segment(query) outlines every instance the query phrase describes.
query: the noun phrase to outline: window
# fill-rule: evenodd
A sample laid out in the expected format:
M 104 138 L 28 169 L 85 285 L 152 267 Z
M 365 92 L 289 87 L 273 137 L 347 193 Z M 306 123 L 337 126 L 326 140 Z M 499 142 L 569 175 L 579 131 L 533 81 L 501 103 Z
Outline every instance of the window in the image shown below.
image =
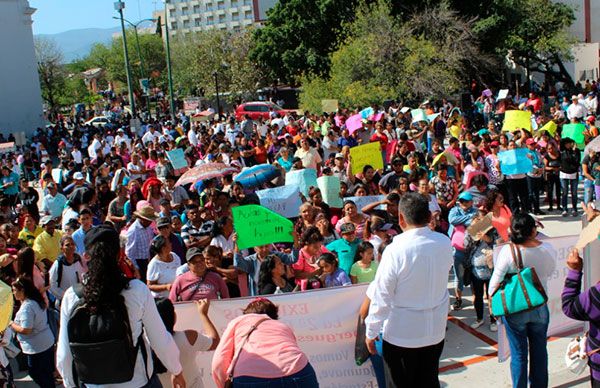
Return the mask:
M 252 0 L 243 0 L 243 4 L 247 6 L 250 5 L 252 5 Z
M 200 10 L 200 6 L 198 5 L 194 5 L 193 9 L 193 13 L 196 14 L 200 13 L 201 12 Z
M 251 112 L 256 112 L 260 111 L 260 106 L 254 105 L 245 105 L 244 110 L 244 111 Z
M 232 12 L 231 16 L 232 20 L 236 21 L 239 20 L 239 12 Z
M 185 6 L 181 8 L 181 14 L 183 15 L 187 15 L 189 11 L 189 8 L 186 6 Z
M 171 30 L 176 30 L 178 27 L 177 22 L 171 22 L 170 27 Z
M 207 19 L 207 24 L 210 25 L 214 24 L 214 17 L 212 16 L 208 16 Z
M 219 16 L 219 23 L 224 23 L 225 21 L 225 15 L 221 14 Z
M 183 26 L 184 30 L 185 28 L 189 28 L 190 26 L 189 20 L 184 20 L 183 22 Z
M 196 18 L 194 24 L 195 22 L 195 26 L 197 27 L 201 27 L 202 24 L 201 19 L 202 18 Z
M 245 11 L 244 14 L 244 18 L 247 19 L 252 19 L 252 11 Z
M 219 10 L 223 10 L 225 9 L 225 5 L 223 1 L 218 1 L 217 4 L 217 9 Z
M 268 106 L 264 105 L 258 105 L 258 111 L 263 112 L 268 112 L 269 110 Z

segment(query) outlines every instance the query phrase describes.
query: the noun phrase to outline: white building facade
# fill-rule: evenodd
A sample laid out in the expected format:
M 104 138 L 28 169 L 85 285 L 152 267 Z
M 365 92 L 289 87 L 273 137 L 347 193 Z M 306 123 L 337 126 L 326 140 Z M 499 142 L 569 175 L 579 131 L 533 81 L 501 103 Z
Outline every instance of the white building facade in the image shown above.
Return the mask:
M 167 0 L 167 20 L 169 24 L 169 29 L 171 34 L 182 34 L 213 29 L 235 31 L 239 31 L 243 29 L 260 23 L 266 19 L 266 11 L 276 4 L 277 0 Z
M 36 128 L 44 125 L 43 107 L 33 40 L 32 25 L 32 15 L 36 9 L 29 6 L 28 0 L 0 0 L 0 71 L 0 131 L 6 135 L 13 132 L 16 136 L 20 131 L 26 134 L 32 133 Z

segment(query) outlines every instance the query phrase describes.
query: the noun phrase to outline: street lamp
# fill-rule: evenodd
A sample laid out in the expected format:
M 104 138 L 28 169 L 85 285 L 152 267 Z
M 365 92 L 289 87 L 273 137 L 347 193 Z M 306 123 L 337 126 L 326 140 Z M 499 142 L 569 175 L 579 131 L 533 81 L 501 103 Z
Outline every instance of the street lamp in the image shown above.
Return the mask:
M 213 74 L 215 81 L 216 94 L 217 110 L 217 119 L 220 119 L 221 114 L 221 110 L 219 94 L 218 71 L 214 71 Z
M 176 114 L 175 109 L 175 102 L 174 97 L 172 75 L 171 64 L 170 45 L 169 40 L 168 13 L 167 6 L 168 0 L 164 0 L 165 25 L 165 32 L 166 36 L 165 39 L 166 49 L 167 63 L 168 81 L 170 101 L 170 108 L 173 120 Z
M 132 79 L 129 61 L 129 58 L 127 45 L 125 27 L 123 15 L 123 10 L 125 7 L 125 3 L 121 0 L 114 3 L 114 7 L 119 13 L 121 24 L 122 33 L 123 41 L 124 55 L 126 70 L 126 74 L 127 80 L 130 105 L 133 117 L 137 117 L 135 106 L 135 97 L 133 93 L 133 89 L 131 79 Z

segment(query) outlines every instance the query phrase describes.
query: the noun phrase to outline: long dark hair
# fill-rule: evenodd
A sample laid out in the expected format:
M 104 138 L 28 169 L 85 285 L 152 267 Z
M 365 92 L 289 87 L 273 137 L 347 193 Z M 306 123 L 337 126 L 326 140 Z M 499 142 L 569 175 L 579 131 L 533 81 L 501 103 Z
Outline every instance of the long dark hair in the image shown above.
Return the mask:
M 214 238 L 220 235 L 223 235 L 223 230 L 225 226 L 230 219 L 228 216 L 223 216 L 221 217 L 220 217 L 214 222 L 213 227 L 211 233 L 211 237 Z
M 41 293 L 34 284 L 32 279 L 28 277 L 24 276 L 20 276 L 12 283 L 12 287 L 20 291 L 23 291 L 26 299 L 32 300 L 38 303 L 38 304 L 42 310 L 46 309 L 46 303 Z
M 170 299 L 166 298 L 156 299 L 156 306 L 159 314 L 166 328 L 169 333 L 173 334 L 176 317 L 175 313 L 174 306 Z
M 22 276 L 27 277 L 33 280 L 33 274 L 35 258 L 35 254 L 32 248 L 26 247 L 18 251 L 17 256 L 17 276 Z
M 117 307 L 124 306 L 124 299 L 121 294 L 122 290 L 128 287 L 129 281 L 123 274 L 118 265 L 118 261 L 120 253 L 120 245 L 103 241 L 99 241 L 86 248 L 86 252 L 90 257 L 88 264 L 87 280 L 84 285 L 84 293 L 86 304 L 89 310 L 93 312 L 104 307 Z
M 259 291 L 265 286 L 269 284 L 273 284 L 272 275 L 272 271 L 275 267 L 277 262 L 277 255 L 268 255 L 262 262 L 260 266 L 259 276 L 258 281 L 258 285 Z
M 525 242 L 530 239 L 532 234 L 536 227 L 536 223 L 533 217 L 527 213 L 523 212 L 519 212 L 513 215 L 511 226 L 511 232 L 510 237 L 511 241 L 515 244 L 521 244 Z

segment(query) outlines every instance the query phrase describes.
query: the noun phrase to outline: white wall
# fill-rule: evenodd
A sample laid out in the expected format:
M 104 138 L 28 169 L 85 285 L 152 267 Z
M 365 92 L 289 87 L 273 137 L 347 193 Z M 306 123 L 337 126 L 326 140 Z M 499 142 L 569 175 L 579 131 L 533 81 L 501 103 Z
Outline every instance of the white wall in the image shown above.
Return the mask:
M 599 54 L 599 43 L 591 43 L 587 44 L 581 44 L 577 45 L 572 49 L 573 61 L 565 64 L 567 70 L 575 82 L 588 79 L 596 79 L 600 76 L 599 71 L 599 63 L 600 59 Z
M 23 132 L 30 133 L 44 124 L 42 101 L 36 60 L 34 52 L 31 15 L 36 9 L 29 7 L 28 0 L 0 0 L 0 131 L 6 135 L 10 133 Z

